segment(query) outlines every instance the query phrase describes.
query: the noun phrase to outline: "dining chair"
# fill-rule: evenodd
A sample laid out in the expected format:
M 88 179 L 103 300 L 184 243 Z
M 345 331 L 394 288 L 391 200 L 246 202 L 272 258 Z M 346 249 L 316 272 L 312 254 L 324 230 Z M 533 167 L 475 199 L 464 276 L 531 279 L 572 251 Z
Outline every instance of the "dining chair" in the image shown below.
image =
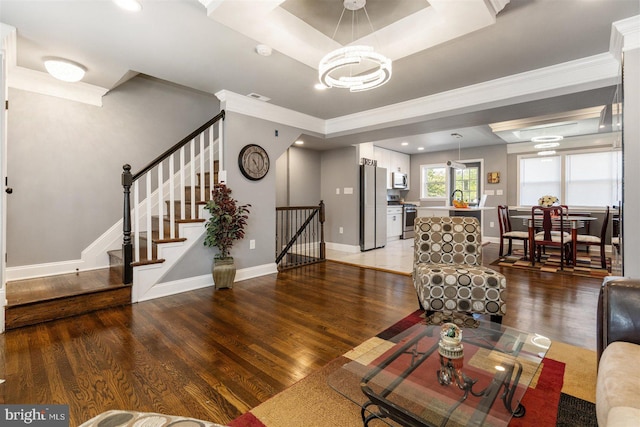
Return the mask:
M 537 220 L 540 225 L 541 230 L 533 235 L 533 246 L 531 255 L 532 265 L 534 265 L 536 259 L 540 263 L 542 251 L 548 247 L 555 247 L 560 249 L 560 269 L 563 269 L 566 262 L 571 259 L 572 240 L 570 233 L 565 231 L 567 226 L 570 222 L 568 218 L 568 209 L 564 206 L 554 206 L 550 207 L 534 206 L 531 211 L 531 220 L 534 225 Z M 530 232 L 530 236 L 534 233 Z
M 513 231 L 512 229 L 508 206 L 502 205 L 497 206 L 498 212 L 498 216 L 500 231 L 500 237 L 499 256 L 503 257 L 504 247 L 504 239 L 508 239 L 508 248 L 507 255 L 512 254 L 512 240 L 514 239 L 523 241 L 524 245 L 524 256 L 527 257 L 528 249 L 528 244 L 529 236 L 527 231 Z
M 576 244 L 582 244 L 587 245 L 587 250 L 589 250 L 591 246 L 599 246 L 600 249 L 601 267 L 606 270 L 605 245 L 606 239 L 606 233 L 609 221 L 610 209 L 608 205 L 605 214 L 599 236 L 592 235 L 586 234 L 581 234 L 577 235 Z

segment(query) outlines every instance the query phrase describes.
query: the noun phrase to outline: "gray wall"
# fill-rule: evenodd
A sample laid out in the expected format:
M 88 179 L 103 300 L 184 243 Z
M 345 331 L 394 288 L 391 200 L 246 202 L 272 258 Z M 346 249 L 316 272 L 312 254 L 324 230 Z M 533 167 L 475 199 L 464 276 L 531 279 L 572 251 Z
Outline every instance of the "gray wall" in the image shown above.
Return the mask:
M 321 153 L 318 151 L 306 149 L 295 146 L 292 146 L 277 159 L 276 182 L 276 206 L 314 206 L 318 205 L 321 199 L 320 185 L 321 179 Z
M 482 172 L 482 190 L 503 190 L 503 195 L 488 196 L 486 206 L 491 207 L 507 203 L 508 182 L 515 186 L 515 178 L 510 175 L 511 170 L 507 166 L 507 155 L 506 144 L 464 149 L 460 150 L 460 159 L 464 161 L 468 159 L 484 159 Z M 420 166 L 426 164 L 443 163 L 449 160 L 458 160 L 458 148 L 451 150 L 421 154 L 411 155 L 411 187 L 406 197 L 409 200 L 420 200 Z M 497 221 L 497 210 L 484 210 L 483 234 L 488 237 L 499 237 L 499 229 Z M 501 179 L 499 184 L 487 184 L 487 172 L 500 172 Z M 494 228 L 490 227 L 490 222 L 494 222 Z
M 8 197 L 7 218 L 7 247 L 9 267 L 79 259 L 81 251 L 122 217 L 122 190 L 120 179 L 123 164 L 130 163 L 135 172 L 219 112 L 219 101 L 214 96 L 190 90 L 150 78 L 136 77 L 105 95 L 102 108 L 15 89 L 9 89 L 10 111 L 8 118 L 8 181 L 14 192 Z
M 322 175 L 321 194 L 326 207 L 325 240 L 328 242 L 349 245 L 359 245 L 359 169 L 356 147 L 348 147 L 324 152 L 322 156 L 321 177 Z M 344 187 L 353 189 L 353 194 L 344 194 Z M 343 234 L 338 233 L 341 226 L 343 230 Z M 340 189 L 340 194 L 336 194 L 336 189 Z

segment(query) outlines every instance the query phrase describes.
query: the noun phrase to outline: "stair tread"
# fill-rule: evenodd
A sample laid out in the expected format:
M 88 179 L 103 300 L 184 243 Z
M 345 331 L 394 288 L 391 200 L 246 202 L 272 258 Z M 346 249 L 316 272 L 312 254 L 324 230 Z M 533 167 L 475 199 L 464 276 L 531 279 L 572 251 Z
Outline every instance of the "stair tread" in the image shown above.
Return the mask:
M 107 268 L 102 269 L 30 279 L 26 279 L 7 282 L 6 287 L 7 308 L 39 302 L 104 291 L 130 286 L 122 283 L 122 279 L 116 273 Z

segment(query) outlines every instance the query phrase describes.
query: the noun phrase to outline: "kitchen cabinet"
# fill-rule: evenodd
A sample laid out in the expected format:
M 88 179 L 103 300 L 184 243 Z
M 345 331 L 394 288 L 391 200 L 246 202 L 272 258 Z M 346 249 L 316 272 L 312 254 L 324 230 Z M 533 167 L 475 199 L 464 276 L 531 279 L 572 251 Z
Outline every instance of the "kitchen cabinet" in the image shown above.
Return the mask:
M 378 167 L 387 168 L 387 189 L 392 189 L 392 172 L 398 172 L 410 175 L 410 155 L 378 147 L 374 147 L 374 159 L 377 161 Z M 407 190 L 410 189 L 408 185 Z
M 387 241 L 400 239 L 402 232 L 402 207 L 387 207 Z

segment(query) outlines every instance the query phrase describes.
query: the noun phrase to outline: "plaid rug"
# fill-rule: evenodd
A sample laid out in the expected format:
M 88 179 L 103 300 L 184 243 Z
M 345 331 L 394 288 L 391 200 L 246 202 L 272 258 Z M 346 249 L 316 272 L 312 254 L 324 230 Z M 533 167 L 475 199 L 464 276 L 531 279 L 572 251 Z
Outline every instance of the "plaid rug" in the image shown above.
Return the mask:
M 511 255 L 501 257 L 490 264 L 494 266 L 517 268 L 532 271 L 539 271 L 598 278 L 601 278 L 610 275 L 611 269 L 611 259 L 607 257 L 606 262 L 607 268 L 602 270 L 600 257 L 591 254 L 583 253 L 578 253 L 575 266 L 565 264 L 561 270 L 560 265 L 560 252 L 548 248 L 546 254 L 542 254 L 540 262 L 536 261 L 533 267 L 530 261 L 524 258 L 523 250 L 519 249 L 514 249 Z

